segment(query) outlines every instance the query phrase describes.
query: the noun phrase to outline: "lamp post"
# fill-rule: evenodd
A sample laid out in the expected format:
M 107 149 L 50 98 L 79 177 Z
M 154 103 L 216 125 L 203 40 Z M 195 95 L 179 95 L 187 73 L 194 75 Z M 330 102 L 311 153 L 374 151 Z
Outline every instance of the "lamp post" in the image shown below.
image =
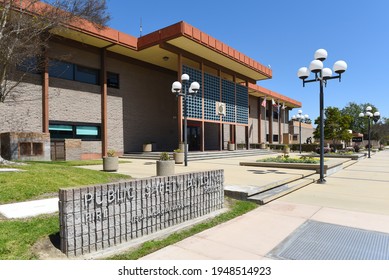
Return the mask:
M 172 93 L 175 93 L 177 97 L 178 96 L 184 97 L 184 151 L 184 163 L 186 167 L 187 165 L 187 156 L 188 152 L 187 137 L 187 96 L 190 95 L 194 95 L 198 92 L 200 88 L 200 84 L 196 81 L 192 82 L 189 88 L 190 89 L 187 89 L 187 85 L 189 81 L 190 78 L 188 74 L 182 74 L 181 78 L 181 82 L 177 81 L 175 81 L 172 85 Z
M 297 115 L 293 115 L 292 119 L 294 120 L 298 120 L 299 122 L 299 151 L 300 155 L 302 151 L 302 139 L 301 128 L 301 124 L 304 119 L 308 119 L 310 117 L 306 114 L 307 115 L 302 115 L 302 110 L 298 110 L 298 114 Z
M 368 119 L 368 158 L 372 157 L 370 155 L 371 144 L 370 131 L 370 129 L 371 119 L 372 117 L 375 123 L 380 119 L 380 112 L 378 112 L 378 111 L 373 114 L 371 111 L 372 111 L 372 107 L 371 106 L 367 106 L 365 110 L 365 113 L 361 113 L 360 112 L 359 117 L 367 117 Z
M 306 83 L 319 82 L 320 86 L 320 178 L 317 183 L 325 183 L 324 174 L 324 89 L 324 85 L 326 85 L 328 80 L 333 79 L 337 79 L 341 82 L 341 75 L 347 70 L 347 65 L 345 61 L 340 60 L 334 63 L 333 69 L 338 75 L 332 77 L 332 70 L 328 68 L 323 68 L 323 62 L 327 57 L 327 51 L 323 49 L 318 49 L 314 55 L 314 60 L 310 63 L 309 68 L 305 67 L 301 67 L 298 71 L 297 75 L 303 82 L 303 88 Z M 314 79 L 306 80 L 309 76 L 311 71 L 315 75 Z

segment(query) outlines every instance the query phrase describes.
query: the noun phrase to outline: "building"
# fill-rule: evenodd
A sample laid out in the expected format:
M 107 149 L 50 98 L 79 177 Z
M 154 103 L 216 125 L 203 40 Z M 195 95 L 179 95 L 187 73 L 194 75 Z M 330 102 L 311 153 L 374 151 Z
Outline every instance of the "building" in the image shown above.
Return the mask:
M 257 85 L 257 81 L 272 78 L 272 70 L 185 22 L 179 22 L 138 38 L 109 28 L 98 30 L 87 24 L 82 27 L 69 25 L 67 31 L 56 35 L 46 55 L 47 65 L 42 73 L 29 73 L 24 81 L 16 89 L 12 97 L 6 103 L 0 103 L 0 132 L 38 132 L 49 133 L 53 149 L 65 139 L 74 140 L 78 143 L 64 144 L 80 148 L 79 157 L 83 159 L 101 158 L 110 149 L 116 150 L 118 154 L 141 151 L 143 143 L 154 143 L 154 149 L 160 151 L 172 151 L 183 138 L 183 106 L 181 98 L 177 98 L 171 91 L 172 83 L 180 78 L 183 73 L 190 75 L 190 81 L 200 82 L 200 89 L 197 95 L 188 97 L 188 133 L 189 151 L 225 150 L 229 141 L 245 148 L 261 142 L 282 143 L 284 134 L 288 134 L 289 109 L 301 107 L 300 102 Z
M 313 143 L 315 142 L 314 135 L 315 128 L 312 126 L 311 122 L 307 123 L 294 120 L 289 121 L 289 134 L 291 139 L 289 139 L 289 143 L 292 144 L 296 144 L 300 143 L 300 134 L 301 136 L 301 142 L 302 144 L 307 143 Z M 301 127 L 301 133 L 300 130 L 300 125 Z

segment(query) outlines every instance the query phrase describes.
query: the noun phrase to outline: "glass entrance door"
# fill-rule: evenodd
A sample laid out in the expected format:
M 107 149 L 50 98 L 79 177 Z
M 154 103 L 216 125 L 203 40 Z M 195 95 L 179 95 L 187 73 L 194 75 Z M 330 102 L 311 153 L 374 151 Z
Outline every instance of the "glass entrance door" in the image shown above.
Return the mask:
M 201 128 L 200 126 L 188 125 L 187 131 L 188 141 L 188 147 L 189 151 L 200 151 L 201 143 Z

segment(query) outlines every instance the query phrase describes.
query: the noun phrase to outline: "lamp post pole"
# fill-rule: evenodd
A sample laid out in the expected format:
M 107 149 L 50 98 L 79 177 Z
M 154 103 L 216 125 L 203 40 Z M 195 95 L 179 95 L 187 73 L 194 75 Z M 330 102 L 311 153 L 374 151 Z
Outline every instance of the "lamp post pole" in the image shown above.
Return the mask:
M 372 117 L 375 123 L 380 119 L 380 112 L 376 111 L 374 114 L 371 112 L 373 107 L 369 106 L 364 110 L 367 112 L 363 113 L 361 113 L 360 112 L 359 117 L 367 117 L 368 119 L 368 158 L 371 158 L 371 131 L 370 133 L 371 125 L 371 119 Z
M 332 70 L 328 68 L 323 68 L 323 62 L 327 57 L 327 51 L 323 49 L 320 49 L 315 52 L 314 59 L 309 65 L 309 69 L 306 67 L 301 67 L 298 71 L 298 77 L 303 80 L 303 88 L 306 83 L 316 82 L 320 82 L 320 178 L 317 183 L 325 183 L 326 181 L 324 178 L 324 85 L 326 85 L 328 80 L 333 79 L 337 79 L 341 82 L 341 74 L 347 70 L 347 65 L 345 61 L 340 60 L 336 62 L 333 67 L 334 72 L 338 74 L 337 76 L 332 76 Z M 313 74 L 314 72 L 315 78 L 310 80 L 306 80 L 309 76 L 311 71 Z
M 188 90 L 187 87 L 187 82 L 189 82 L 190 78 L 188 74 L 182 74 L 181 79 L 181 84 L 178 80 L 172 84 L 172 92 L 177 95 L 175 96 L 180 96 L 184 98 L 184 105 L 183 103 L 184 109 L 184 163 L 186 167 L 188 165 L 187 160 L 188 156 L 187 129 L 187 114 L 188 116 L 187 107 L 187 95 L 196 95 L 200 88 L 200 84 L 197 82 L 192 82 Z M 182 89 L 182 85 L 184 85 L 183 92 Z
M 324 91 L 323 80 L 324 79 L 320 79 L 320 109 L 319 107 L 320 113 L 320 176 L 319 183 L 325 183 L 324 174 Z M 321 78 L 322 78 L 322 73 L 320 73 Z
M 188 155 L 188 151 L 187 128 L 187 87 L 186 80 L 182 80 L 182 82 L 184 85 L 184 95 L 183 93 L 184 101 L 184 165 L 186 166 L 188 165 L 187 160 Z
M 293 115 L 292 119 L 295 120 L 297 120 L 299 123 L 299 152 L 301 155 L 302 149 L 302 131 L 301 124 L 304 119 L 308 119 L 310 117 L 307 115 L 302 115 L 302 110 L 299 110 L 297 116 L 295 115 Z

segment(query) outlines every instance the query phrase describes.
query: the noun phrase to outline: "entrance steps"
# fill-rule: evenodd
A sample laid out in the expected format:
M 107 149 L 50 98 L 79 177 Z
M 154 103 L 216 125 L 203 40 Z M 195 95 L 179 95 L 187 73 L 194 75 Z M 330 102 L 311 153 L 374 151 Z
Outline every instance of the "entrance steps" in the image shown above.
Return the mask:
M 225 151 L 218 151 L 194 152 L 192 151 L 188 152 L 188 161 L 206 160 L 213 159 L 228 158 L 237 157 L 254 156 L 270 154 L 274 154 L 275 152 L 269 150 L 261 149 L 253 149 L 249 150 L 245 150 Z M 138 153 L 126 153 L 120 158 L 131 159 L 141 159 L 158 160 L 161 152 L 140 152 Z M 171 151 L 169 154 L 171 158 L 173 158 L 173 154 Z
M 263 205 L 271 201 L 290 193 L 299 189 L 315 182 L 321 177 L 317 174 L 307 177 L 303 178 L 296 181 L 291 182 L 287 184 L 284 184 L 275 188 L 270 189 L 267 191 L 248 197 L 248 200 L 254 202 L 258 204 Z
M 303 175 L 295 175 L 281 181 L 277 181 L 267 184 L 263 186 L 225 186 L 225 195 L 232 197 L 236 199 L 252 201 L 258 204 L 263 205 L 271 201 L 288 194 L 301 188 L 313 183 L 317 182 L 320 176 L 314 169 L 310 173 Z M 327 169 L 326 173 L 327 177 L 358 162 L 357 160 L 348 159 L 343 161 L 342 163 L 333 164 Z
M 282 180 L 272 182 L 262 186 L 225 186 L 225 195 L 236 199 L 252 201 L 258 204 L 262 205 L 310 184 L 313 183 L 319 179 L 319 175 L 314 171 L 305 174 L 297 174 Z

